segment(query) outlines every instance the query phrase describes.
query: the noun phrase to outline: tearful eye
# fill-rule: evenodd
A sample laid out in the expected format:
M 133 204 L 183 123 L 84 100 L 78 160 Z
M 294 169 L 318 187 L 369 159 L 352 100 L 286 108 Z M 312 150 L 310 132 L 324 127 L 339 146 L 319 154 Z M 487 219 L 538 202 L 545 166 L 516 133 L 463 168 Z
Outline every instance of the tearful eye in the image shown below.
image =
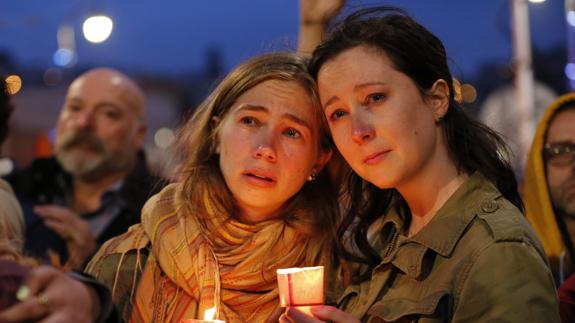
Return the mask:
M 251 117 L 244 117 L 240 119 L 240 123 L 244 124 L 245 125 L 252 126 L 257 124 L 257 122 L 255 118 Z
M 384 100 L 385 99 L 385 95 L 381 93 L 375 93 L 368 96 L 368 101 L 373 102 L 379 102 Z
M 341 110 L 335 110 L 329 117 L 329 118 L 331 121 L 335 121 L 343 117 L 347 114 L 345 111 Z
M 300 132 L 292 128 L 289 128 L 284 131 L 284 133 L 285 135 L 292 138 L 299 138 L 301 136 Z

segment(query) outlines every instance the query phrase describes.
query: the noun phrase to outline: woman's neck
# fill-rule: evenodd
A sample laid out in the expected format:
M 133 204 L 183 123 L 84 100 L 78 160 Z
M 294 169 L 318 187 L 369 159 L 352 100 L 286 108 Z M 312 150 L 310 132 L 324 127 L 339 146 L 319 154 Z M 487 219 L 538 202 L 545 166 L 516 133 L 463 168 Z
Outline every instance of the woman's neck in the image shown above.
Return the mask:
M 460 173 L 455 165 L 446 154 L 443 160 L 430 165 L 407 183 L 398 188 L 398 190 L 409 206 L 412 216 L 408 235 L 411 236 L 417 233 L 430 222 L 439 210 L 453 194 L 465 181 L 469 176 L 465 173 Z
M 248 208 L 240 206 L 239 211 L 239 220 L 244 223 L 249 224 L 256 224 L 265 221 L 274 219 L 279 217 L 281 208 L 270 208 L 264 207 L 260 208 L 256 207 L 252 207 Z

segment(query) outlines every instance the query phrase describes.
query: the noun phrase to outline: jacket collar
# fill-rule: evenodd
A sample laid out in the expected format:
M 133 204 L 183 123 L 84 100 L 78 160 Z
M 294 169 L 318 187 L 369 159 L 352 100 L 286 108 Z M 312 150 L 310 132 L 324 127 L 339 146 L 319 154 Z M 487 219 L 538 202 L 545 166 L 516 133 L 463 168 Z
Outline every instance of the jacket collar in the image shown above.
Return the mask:
M 382 264 L 390 262 L 405 273 L 413 277 L 421 276 L 424 256 L 430 250 L 444 257 L 449 257 L 468 226 L 480 211 L 492 212 L 496 206 L 493 201 L 501 195 L 495 186 L 480 173 L 476 172 L 467 179 L 440 209 L 430 222 L 417 234 L 408 238 L 400 231 L 403 221 L 398 215 L 392 214 L 385 220 L 382 226 L 382 234 L 388 228 L 393 227 L 395 234 L 386 234 L 393 237 L 386 240 L 390 241 L 384 249 Z

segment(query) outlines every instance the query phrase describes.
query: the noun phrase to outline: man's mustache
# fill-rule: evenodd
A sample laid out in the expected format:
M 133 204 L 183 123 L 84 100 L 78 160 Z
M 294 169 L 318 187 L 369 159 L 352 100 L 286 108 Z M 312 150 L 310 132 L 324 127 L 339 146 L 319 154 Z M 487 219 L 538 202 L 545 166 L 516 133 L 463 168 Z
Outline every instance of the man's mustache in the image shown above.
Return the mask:
M 81 145 L 90 150 L 96 152 L 105 152 L 106 150 L 102 140 L 90 132 L 82 131 L 77 132 L 71 132 L 67 134 L 63 135 L 61 147 L 63 150 L 67 150 L 77 146 Z

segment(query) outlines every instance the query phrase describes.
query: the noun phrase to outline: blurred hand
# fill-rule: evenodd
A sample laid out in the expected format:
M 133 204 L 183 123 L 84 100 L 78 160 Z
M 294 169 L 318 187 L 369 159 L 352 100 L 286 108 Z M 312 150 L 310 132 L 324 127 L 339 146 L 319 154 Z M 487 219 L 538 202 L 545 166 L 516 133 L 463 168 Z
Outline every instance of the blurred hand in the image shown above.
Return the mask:
M 284 323 L 313 323 L 329 321 L 336 323 L 359 323 L 359 320 L 351 315 L 340 310 L 332 306 L 321 305 L 319 306 L 312 306 L 311 311 L 314 317 L 308 315 L 300 311 L 293 307 L 288 307 L 283 315 L 280 317 L 279 322 Z
M 56 232 L 60 237 L 66 241 L 69 257 L 67 264 L 72 268 L 76 268 L 84 263 L 84 262 L 95 250 L 97 246 L 96 239 L 92 233 L 88 222 L 69 209 L 64 207 L 52 205 L 35 206 L 34 211 L 43 219 L 46 226 Z
M 0 323 L 29 321 L 48 323 L 65 322 L 88 323 L 96 321 L 99 311 L 99 302 L 95 291 L 87 285 L 70 277 L 64 273 L 49 266 L 41 266 L 31 271 L 26 280 L 25 285 L 28 289 L 28 293 L 21 293 L 22 289 L 19 291 L 21 302 L 18 303 L 0 313 Z
M 305 24 L 324 24 L 337 15 L 342 8 L 345 4 L 345 0 L 300 0 L 300 23 Z

